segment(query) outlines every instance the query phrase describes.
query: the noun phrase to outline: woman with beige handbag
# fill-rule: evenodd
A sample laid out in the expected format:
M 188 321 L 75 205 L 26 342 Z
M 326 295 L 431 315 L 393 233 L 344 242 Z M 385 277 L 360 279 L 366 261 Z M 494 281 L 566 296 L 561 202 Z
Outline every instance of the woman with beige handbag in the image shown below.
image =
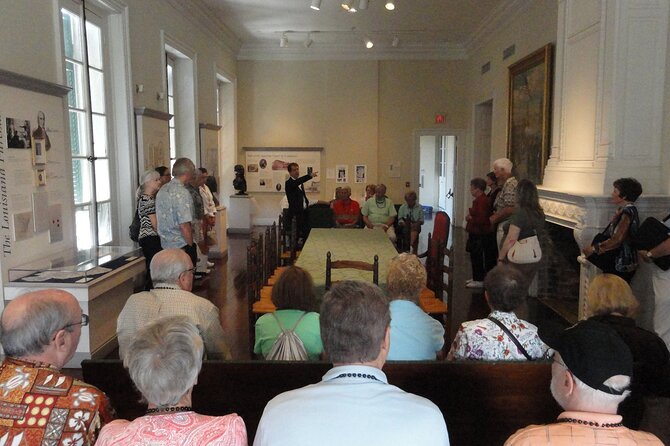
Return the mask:
M 542 251 L 539 241 L 538 235 L 544 228 L 545 215 L 539 204 L 539 199 L 536 186 L 532 181 L 525 179 L 519 181 L 516 191 L 517 206 L 509 221 L 505 238 L 499 250 L 498 262 L 509 262 L 521 270 L 528 279 L 530 284 L 537 272 L 542 255 Z

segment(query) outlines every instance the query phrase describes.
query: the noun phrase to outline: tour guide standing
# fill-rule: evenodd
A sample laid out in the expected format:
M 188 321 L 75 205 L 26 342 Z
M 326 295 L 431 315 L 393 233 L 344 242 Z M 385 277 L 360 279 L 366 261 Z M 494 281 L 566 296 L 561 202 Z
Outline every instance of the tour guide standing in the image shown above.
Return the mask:
M 197 249 L 193 239 L 192 217 L 193 201 L 191 195 L 183 184 L 190 182 L 195 170 L 193 162 L 187 158 L 180 158 L 175 161 L 172 169 L 173 179 L 160 189 L 156 197 L 156 213 L 158 225 L 158 231 L 163 249 L 177 248 L 182 249 L 189 255 L 194 265 L 197 264 Z
M 304 210 L 309 204 L 304 188 L 304 183 L 318 176 L 318 172 L 314 172 L 300 177 L 300 169 L 298 163 L 289 163 L 287 167 L 290 176 L 285 183 L 285 191 L 289 205 L 289 218 L 292 219 L 295 215 L 297 226 L 297 232 L 300 237 L 306 238 L 306 225 L 304 221 Z M 288 223 L 290 228 L 291 219 Z

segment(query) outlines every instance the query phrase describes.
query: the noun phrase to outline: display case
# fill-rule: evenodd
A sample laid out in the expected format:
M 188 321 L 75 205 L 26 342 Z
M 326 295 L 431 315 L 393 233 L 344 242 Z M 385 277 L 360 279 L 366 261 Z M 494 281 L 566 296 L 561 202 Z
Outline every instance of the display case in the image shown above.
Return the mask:
M 102 246 L 85 250 L 64 252 L 18 266 L 9 268 L 9 281 L 4 288 L 4 300 L 9 301 L 26 292 L 41 289 L 60 289 L 71 293 L 78 301 L 83 312 L 90 316 L 89 326 L 83 327 L 76 353 L 66 367 L 79 367 L 82 359 L 103 358 L 118 346 L 116 335 L 116 323 L 118 315 L 135 288 L 136 278 L 141 278 L 145 270 L 145 262 L 140 250 L 133 247 Z
M 84 284 L 124 266 L 141 256 L 141 250 L 135 247 L 115 246 L 101 246 L 83 250 L 75 250 L 54 255 L 21 265 L 9 268 L 9 282 L 37 283 L 57 283 Z

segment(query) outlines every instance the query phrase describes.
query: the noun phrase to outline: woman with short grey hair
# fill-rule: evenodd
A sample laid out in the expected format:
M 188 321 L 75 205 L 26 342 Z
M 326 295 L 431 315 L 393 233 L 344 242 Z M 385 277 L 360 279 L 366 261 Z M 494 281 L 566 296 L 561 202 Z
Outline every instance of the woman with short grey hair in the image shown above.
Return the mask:
M 194 412 L 191 406 L 191 395 L 202 365 L 204 346 L 196 325 L 186 316 L 173 316 L 160 319 L 137 332 L 126 353 L 124 362 L 134 383 L 148 404 L 147 414 L 132 421 L 117 420 L 105 426 L 101 432 L 96 445 L 108 445 L 121 444 L 128 445 L 162 444 L 183 445 L 189 444 L 246 446 L 247 440 L 244 422 L 238 415 L 233 414 L 217 417 L 201 415 Z
M 425 313 L 419 306 L 420 294 L 426 285 L 427 275 L 425 268 L 415 254 L 403 253 L 394 258 L 390 264 L 386 283 L 387 293 L 390 299 L 391 321 L 390 325 L 391 345 L 387 360 L 432 360 L 441 354 L 444 343 L 444 328 L 441 323 Z

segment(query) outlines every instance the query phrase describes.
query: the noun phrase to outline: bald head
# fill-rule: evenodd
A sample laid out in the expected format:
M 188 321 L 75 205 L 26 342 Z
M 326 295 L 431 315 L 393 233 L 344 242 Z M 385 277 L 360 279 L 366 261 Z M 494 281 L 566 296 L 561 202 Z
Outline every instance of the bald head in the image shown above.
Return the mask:
M 160 283 L 179 284 L 180 275 L 193 267 L 190 257 L 184 250 L 176 249 L 165 249 L 156 254 L 153 258 L 150 265 L 151 277 L 154 284 Z
M 62 290 L 48 289 L 26 293 L 9 302 L 2 313 L 0 328 L 0 341 L 6 354 L 10 356 L 21 357 L 40 354 L 51 342 L 54 334 L 68 325 L 81 319 L 81 308 L 73 295 Z

